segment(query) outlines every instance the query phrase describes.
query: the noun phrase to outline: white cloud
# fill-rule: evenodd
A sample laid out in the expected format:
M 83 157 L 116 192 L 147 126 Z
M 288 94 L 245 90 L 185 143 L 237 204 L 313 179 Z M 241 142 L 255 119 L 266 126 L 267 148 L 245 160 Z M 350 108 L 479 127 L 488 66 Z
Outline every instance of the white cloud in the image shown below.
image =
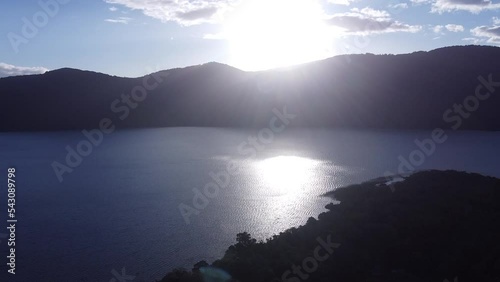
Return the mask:
M 497 17 L 493 17 L 492 20 L 493 24 L 496 25 L 500 25 L 500 19 Z
M 437 25 L 431 28 L 432 29 L 434 33 L 443 35 L 445 30 L 452 32 L 462 32 L 464 31 L 464 27 L 462 25 L 452 24 L 448 24 L 446 25 Z
M 443 30 L 444 32 L 445 28 L 447 31 L 454 32 L 460 32 L 464 31 L 464 27 L 462 25 L 456 24 L 448 24 L 446 25 L 437 25 L 432 28 L 432 31 L 434 31 L 434 33 L 444 34 Z
M 414 5 L 418 5 L 427 4 L 432 2 L 432 0 L 411 0 L 412 4 Z
M 368 7 L 366 7 L 362 9 L 354 8 L 350 10 L 353 12 L 354 12 L 362 14 L 373 18 L 389 18 L 390 16 L 390 15 L 387 11 L 381 10 L 376 10 L 372 8 Z
M 175 1 L 171 0 L 103 0 L 107 3 L 115 5 L 121 5 L 133 10 L 137 10 L 141 11 L 146 15 L 165 22 L 173 21 L 186 26 L 199 24 L 209 22 L 215 22 L 220 20 L 222 13 L 239 1 L 240 0 L 179 0 Z
M 119 18 L 111 19 L 105 19 L 106 22 L 114 23 L 127 24 L 132 20 L 132 18 L 126 17 L 117 17 Z
M 474 38 L 468 37 L 469 38 L 464 38 L 461 40 L 468 42 L 472 44 L 477 44 L 475 45 L 482 43 L 484 40 L 478 38 Z
M 437 33 L 442 34 L 442 32 L 444 28 L 444 26 L 442 25 L 437 25 L 432 28 L 432 29 L 434 33 Z
M 500 45 L 500 26 L 496 25 L 490 27 L 488 26 L 479 26 L 474 28 L 470 30 L 473 36 L 480 38 L 484 37 L 488 43 Z
M 445 27 L 448 31 L 453 32 L 462 32 L 464 31 L 464 27 L 462 25 L 452 24 L 447 24 Z
M 406 3 L 399 3 L 395 4 L 390 4 L 387 6 L 391 9 L 406 9 L 408 8 L 408 4 Z
M 221 32 L 222 33 L 217 33 L 213 34 L 213 33 L 206 34 L 202 37 L 205 39 L 212 40 L 222 40 L 227 39 L 227 35 Z
M 450 12 L 457 11 L 467 11 L 476 14 L 486 10 L 495 10 L 500 9 L 500 3 L 494 3 L 490 0 L 410 0 L 414 5 L 431 4 L 431 12 L 438 13 Z
M 14 76 L 21 75 L 41 74 L 46 72 L 50 70 L 49 69 L 42 67 L 26 67 L 16 66 L 0 62 L 0 77 Z
M 119 9 L 114 6 L 113 6 L 108 9 L 112 12 L 118 11 L 117 10 Z
M 431 11 L 441 13 L 461 10 L 466 11 L 477 14 L 485 10 L 493 10 L 500 9 L 500 3 L 494 3 L 489 0 L 437 0 L 433 5 Z
M 356 0 L 328 0 L 329 3 L 339 5 L 343 5 L 348 6 L 353 2 L 358 1 Z
M 368 7 L 361 9 L 355 8 L 351 9 L 351 12 L 334 14 L 328 21 L 329 24 L 343 29 L 347 33 L 364 35 L 371 34 L 394 32 L 416 32 L 420 31 L 422 27 L 417 25 L 408 25 L 392 19 L 390 15 L 387 11 L 377 10 Z

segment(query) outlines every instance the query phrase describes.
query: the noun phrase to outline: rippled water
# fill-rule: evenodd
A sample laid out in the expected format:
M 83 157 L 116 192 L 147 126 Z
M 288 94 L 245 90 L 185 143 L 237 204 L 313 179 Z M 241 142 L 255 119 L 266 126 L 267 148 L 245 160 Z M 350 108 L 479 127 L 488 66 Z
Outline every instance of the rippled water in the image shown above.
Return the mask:
M 64 181 L 60 184 L 51 166 L 53 161 L 64 162 L 67 145 L 74 147 L 83 138 L 81 133 L 0 133 L 0 163 L 3 170 L 12 165 L 17 168 L 17 241 L 17 281 L 109 281 L 114 277 L 111 271 L 125 269 L 127 274 L 137 276 L 134 281 L 152 281 L 160 278 L 171 268 L 181 266 L 188 267 L 202 259 L 211 261 L 222 256 L 226 248 L 234 242 L 237 233 L 247 231 L 259 239 L 265 239 L 288 228 L 304 224 L 310 216 L 316 217 L 331 200 L 320 195 L 335 188 L 381 176 L 387 170 L 396 171 L 399 164 L 398 155 L 406 158 L 417 148 L 413 140 L 430 138 L 431 131 L 402 132 L 336 131 L 324 130 L 291 130 L 276 136 L 270 144 L 259 143 L 255 156 L 251 156 L 244 142 L 257 133 L 252 130 L 179 128 L 175 129 L 149 129 L 118 132 L 108 136 L 72 173 L 64 175 Z M 453 132 L 444 144 L 437 145 L 435 153 L 426 158 L 417 169 L 453 169 L 470 171 L 500 177 L 498 158 L 500 151 L 500 133 L 468 132 Z M 228 164 L 236 164 L 239 173 L 230 175 L 215 197 L 201 202 L 205 207 L 196 215 L 191 215 L 187 225 L 179 209 L 180 203 L 193 207 L 194 188 L 201 190 L 214 179 L 209 174 L 219 175 L 226 172 Z M 0 197 L 2 219 L 6 216 L 5 186 Z M 6 253 L 7 247 L 4 239 L 0 248 L 2 254 Z M 0 278 L 7 271 L 2 261 Z

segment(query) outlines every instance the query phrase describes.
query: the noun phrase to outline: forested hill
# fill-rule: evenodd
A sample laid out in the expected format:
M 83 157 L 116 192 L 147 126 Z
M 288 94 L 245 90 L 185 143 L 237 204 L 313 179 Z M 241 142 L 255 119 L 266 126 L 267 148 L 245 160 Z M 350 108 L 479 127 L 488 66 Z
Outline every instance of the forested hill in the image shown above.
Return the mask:
M 500 179 L 453 171 L 425 171 L 416 173 L 391 188 L 385 185 L 386 178 L 338 189 L 331 193 L 341 204 L 327 204 L 328 211 L 319 215 L 318 219 L 310 218 L 305 225 L 285 231 L 263 242 L 258 242 L 245 232 L 236 235 L 236 244 L 229 247 L 222 258 L 212 263 L 201 261 L 194 266 L 192 271 L 176 269 L 168 273 L 160 282 L 192 282 L 215 281 L 250 282 L 297 282 L 301 281 L 320 282 L 334 281 L 351 282 L 365 281 L 376 282 L 395 281 L 399 282 L 486 281 L 500 281 L 500 248 L 497 242 L 500 235 L 500 204 Z
M 99 73 L 69 69 L 61 69 L 38 75 L 0 78 L 0 131 L 24 131 L 86 129 L 97 128 L 102 118 L 110 118 L 118 128 L 134 127 L 198 126 L 203 127 L 258 127 L 267 126 L 275 108 L 296 115 L 290 126 L 411 129 L 442 127 L 448 129 L 500 130 L 500 93 L 500 48 L 483 46 L 459 46 L 443 48 L 431 51 L 400 55 L 344 55 L 289 68 L 258 72 L 245 72 L 226 65 L 215 63 L 163 71 L 145 77 L 135 78 L 122 78 Z

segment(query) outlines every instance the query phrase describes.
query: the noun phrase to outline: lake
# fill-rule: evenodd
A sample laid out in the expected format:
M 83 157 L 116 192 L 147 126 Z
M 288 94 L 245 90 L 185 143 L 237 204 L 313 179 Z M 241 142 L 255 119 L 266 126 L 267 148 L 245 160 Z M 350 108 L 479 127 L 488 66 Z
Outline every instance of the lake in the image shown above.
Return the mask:
M 247 231 L 258 239 L 264 239 L 292 227 L 304 224 L 310 216 L 316 217 L 332 199 L 320 196 L 336 188 L 382 176 L 387 171 L 397 172 L 401 157 L 407 159 L 418 148 L 414 141 L 430 138 L 432 131 L 364 131 L 305 129 L 290 129 L 262 142 L 253 138 L 259 131 L 209 128 L 168 128 L 119 131 L 107 136 L 72 172 L 63 175 L 63 182 L 59 181 L 52 167 L 54 161 L 65 163 L 66 146 L 74 147 L 85 137 L 79 132 L 43 133 L 0 133 L 0 178 L 5 184 L 8 167 L 16 167 L 16 211 L 18 222 L 16 226 L 16 281 L 113 281 L 114 274 L 125 272 L 136 277 L 134 281 L 153 281 L 161 278 L 174 267 L 189 267 L 203 259 L 210 262 L 221 257 L 228 246 L 235 243 L 236 233 Z M 448 139 L 443 144 L 436 144 L 432 153 L 420 160 L 415 169 L 456 169 L 499 177 L 500 132 L 447 132 Z M 3 184 L 0 196 L 2 225 L 6 226 L 7 192 Z M 2 255 L 7 252 L 6 238 L 0 237 Z M 3 255 L 0 278 L 6 273 L 6 259 Z M 200 196 L 207 184 L 210 197 Z M 228 174 L 228 164 L 235 170 Z M 179 208 L 183 204 L 184 216 Z M 3 226 L 0 233 L 7 234 Z

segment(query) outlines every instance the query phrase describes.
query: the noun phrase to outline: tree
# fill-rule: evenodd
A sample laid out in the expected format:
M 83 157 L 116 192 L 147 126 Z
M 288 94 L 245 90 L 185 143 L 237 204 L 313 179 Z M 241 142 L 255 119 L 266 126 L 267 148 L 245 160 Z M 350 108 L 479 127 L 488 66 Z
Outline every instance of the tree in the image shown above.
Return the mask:
M 251 238 L 251 236 L 249 233 L 245 232 L 241 233 L 238 233 L 236 237 L 236 239 L 237 243 L 242 245 L 243 246 L 248 246 L 252 245 L 256 243 L 256 239 Z

